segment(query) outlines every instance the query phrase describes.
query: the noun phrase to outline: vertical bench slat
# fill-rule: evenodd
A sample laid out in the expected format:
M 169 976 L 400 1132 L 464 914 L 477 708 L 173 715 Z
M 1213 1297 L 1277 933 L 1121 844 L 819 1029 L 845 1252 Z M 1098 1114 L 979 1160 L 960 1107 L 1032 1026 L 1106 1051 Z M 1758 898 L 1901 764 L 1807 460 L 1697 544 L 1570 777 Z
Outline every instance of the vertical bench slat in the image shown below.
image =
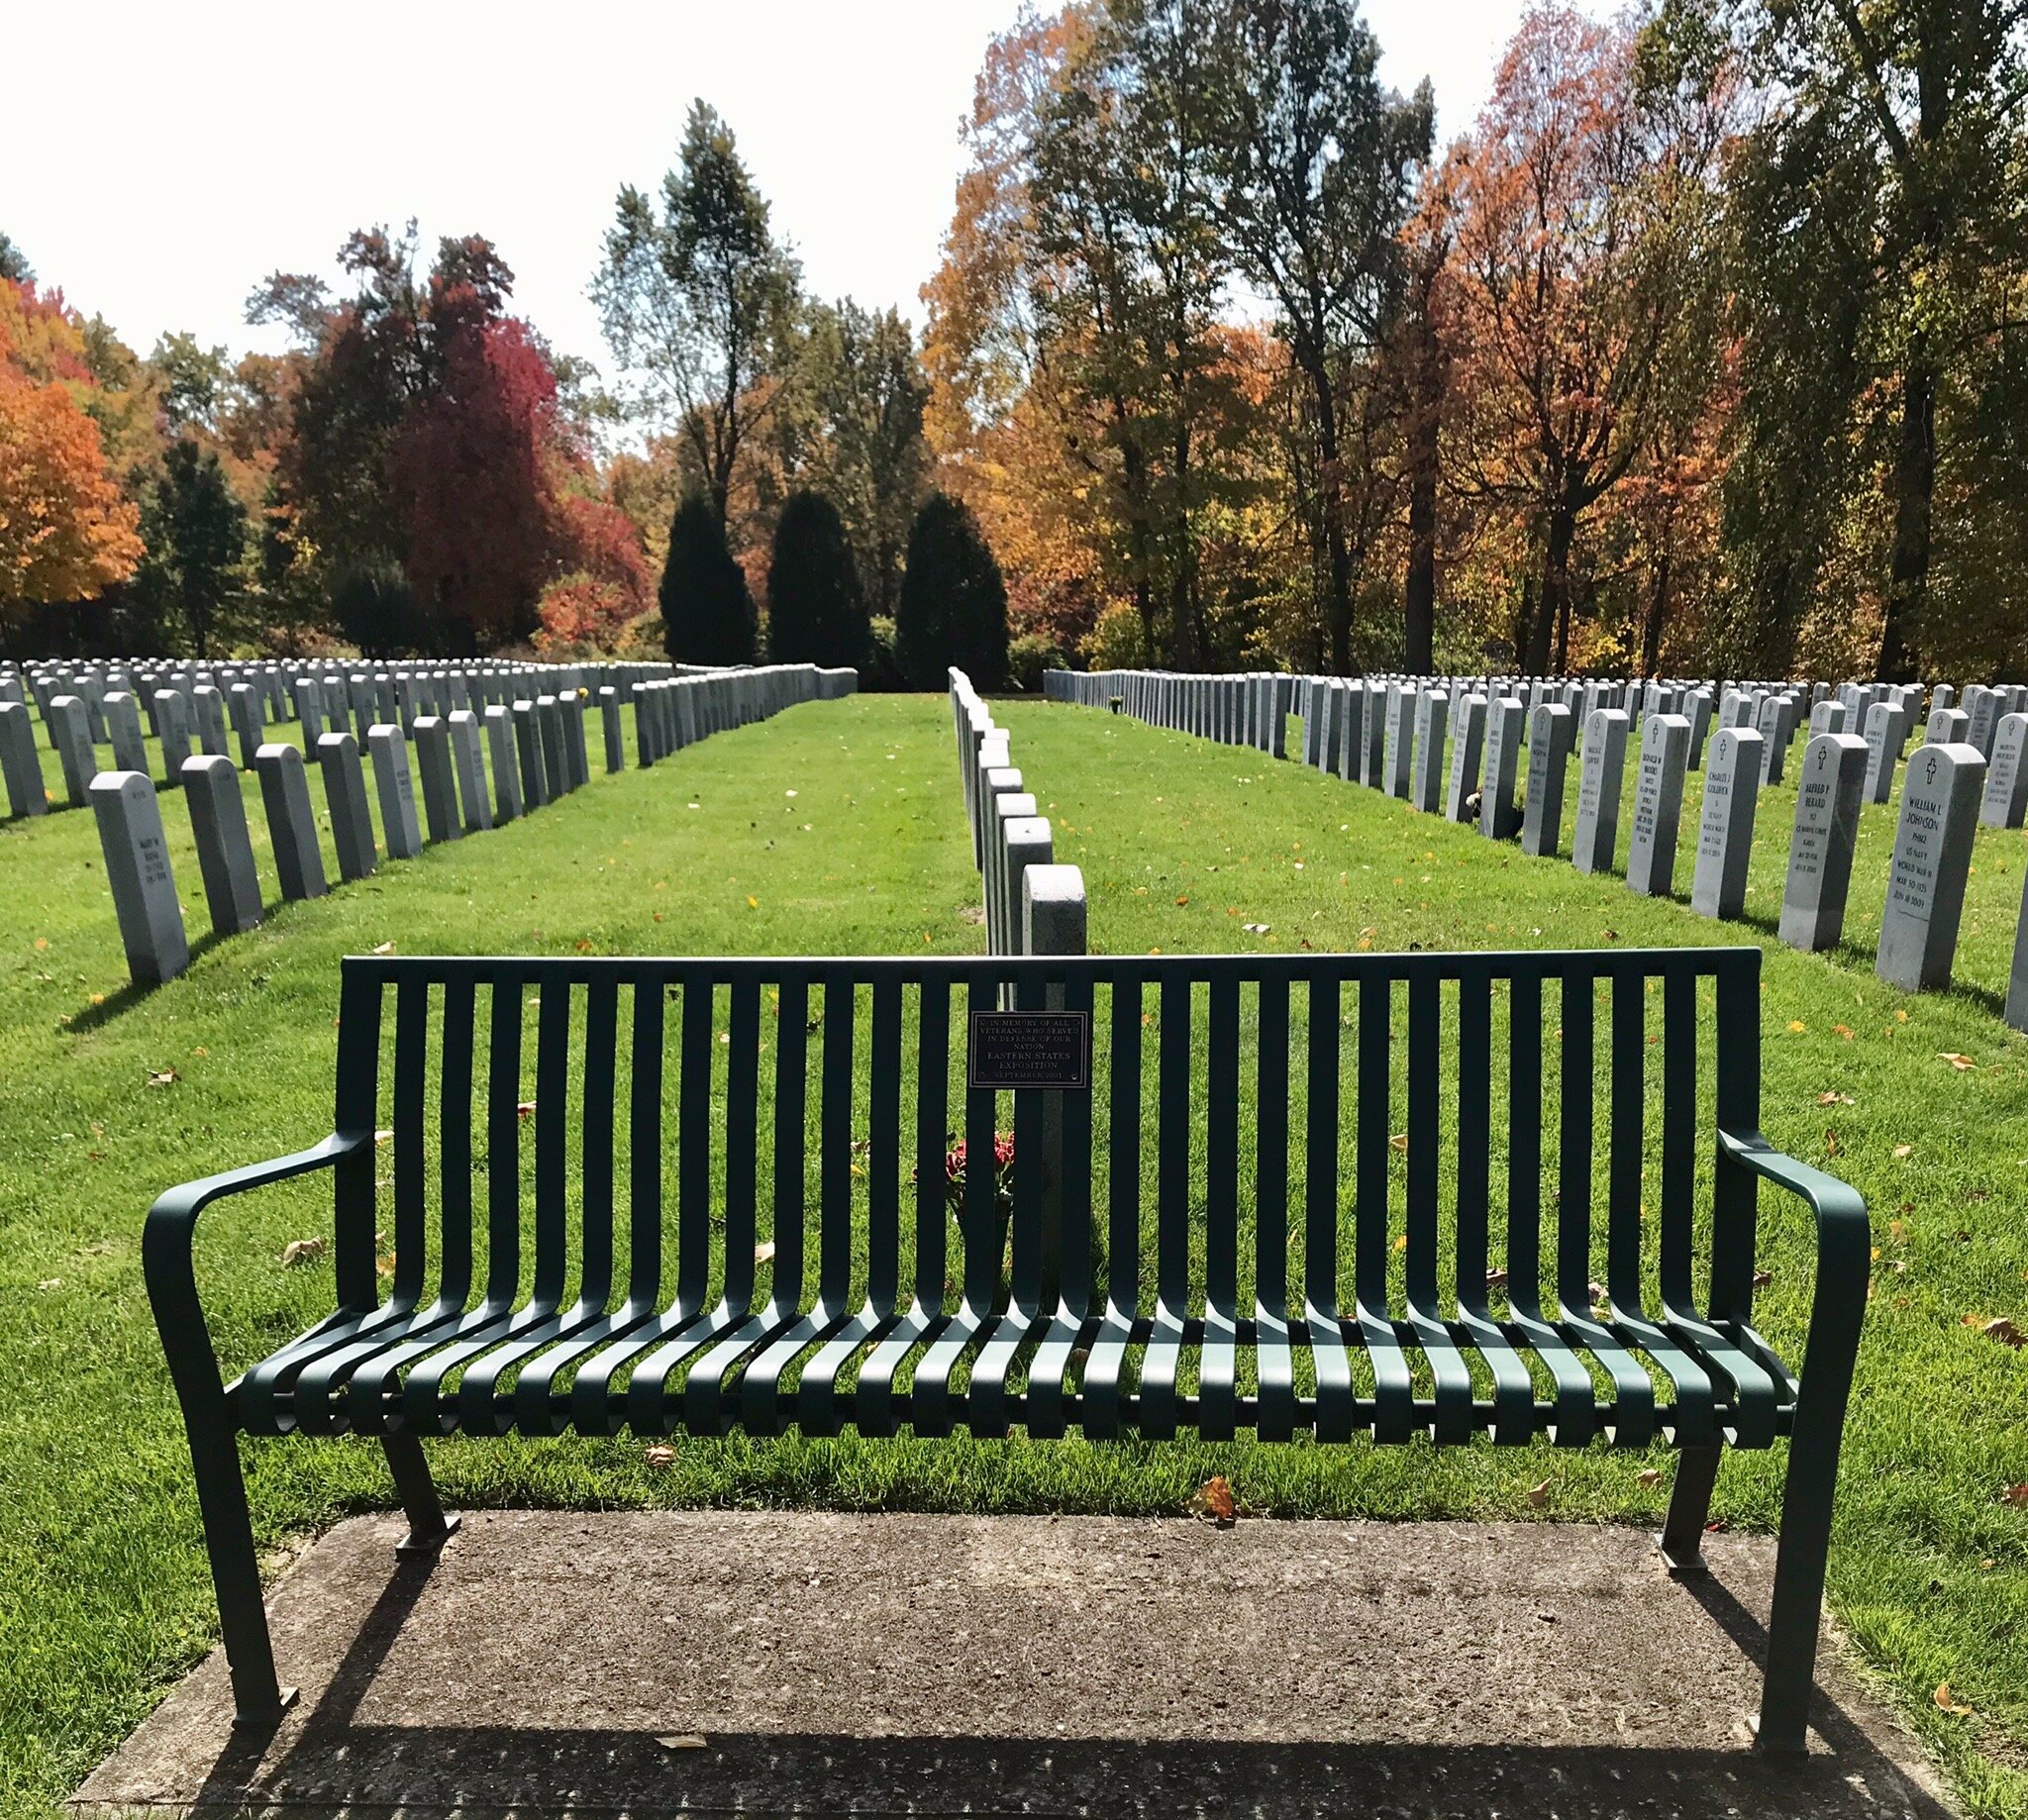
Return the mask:
M 1617 1446 L 1644 1446 L 1654 1437 L 1654 1388 L 1643 1367 L 1590 1312 L 1591 1198 L 1594 1150 L 1595 975 L 1575 969 L 1565 973 L 1563 997 L 1562 1094 L 1558 1204 L 1558 1291 L 1564 1332 L 1591 1353 L 1613 1381 L 1613 1398 L 1607 1418 Z
M 1142 986 L 1138 976 L 1117 977 L 1111 991 L 1107 1138 L 1108 1161 L 1104 1322 L 1090 1349 L 1082 1379 L 1083 1425 L 1086 1435 L 1101 1439 L 1119 1434 L 1123 1413 L 1119 1385 L 1139 1302 L 1142 1033 Z
M 765 1318 L 754 1308 L 758 1264 L 756 1245 L 759 1194 L 760 983 L 756 975 L 742 970 L 733 976 L 730 992 L 728 1072 L 726 1088 L 726 1189 L 725 1193 L 726 1306 L 695 1341 L 707 1350 L 692 1365 L 682 1389 L 682 1426 L 692 1434 L 723 1433 L 728 1414 L 727 1375 L 765 1330 Z M 779 1304 L 785 1280 L 792 1300 L 800 1288 L 803 1044 L 806 1037 L 803 1010 L 790 1019 L 790 980 L 783 980 L 776 1043 L 774 1271 L 772 1308 Z M 782 1145 L 793 1145 L 794 1217 L 783 1212 Z M 797 1254 L 785 1267 L 781 1256 L 785 1238 Z M 793 1121 L 784 1117 L 783 1094 L 794 1101 Z M 793 1043 L 784 1039 L 791 1028 L 797 1033 Z
M 1693 1258 L 1696 1135 L 1698 1106 L 1697 1067 L 1699 1042 L 1695 973 L 1677 968 L 1667 974 L 1663 995 L 1663 1139 L 1660 1191 L 1659 1285 L 1664 1308 L 1677 1316 L 1694 1308 Z
M 807 1180 L 808 1056 L 811 1001 L 807 980 L 799 976 L 781 980 L 773 1021 L 775 1048 L 773 1117 L 770 1308 L 777 1314 L 800 1305 L 804 1271 Z M 822 1015 L 827 1057 L 830 1044 L 828 1029 L 834 1010 L 827 994 Z
M 587 988 L 582 1070 L 580 1185 L 582 1241 L 578 1303 L 586 1311 L 603 1311 L 612 1294 L 615 1255 L 614 1218 L 618 981 L 608 974 L 589 981 Z
M 659 1302 L 663 1247 L 662 1226 L 663 1190 L 662 1113 L 664 1084 L 664 998 L 659 979 L 646 978 L 635 981 L 632 1009 L 632 1038 L 630 1067 L 629 1169 L 630 1244 L 629 1249 L 628 1308 L 637 1316 L 649 1315 Z
M 678 1214 L 676 1310 L 695 1316 L 706 1306 L 712 1271 L 712 1221 L 714 1180 L 712 1127 L 714 1056 L 713 1037 L 715 987 L 702 973 L 690 973 L 681 984 L 677 1125 Z
M 990 1089 L 970 1087 L 967 1061 L 963 1107 L 965 1181 L 961 1222 L 963 1299 L 928 1348 L 916 1369 L 912 1403 L 916 1432 L 940 1436 L 950 1433 L 958 1408 L 951 1382 L 981 1324 L 990 1320 L 1002 1280 L 1004 1242 L 995 1201 L 997 1169 L 996 1147 L 997 1094 Z M 968 1048 L 971 1013 L 997 1009 L 1000 976 L 989 967 L 966 970 L 963 1028 Z M 995 1419 L 990 1409 L 983 1416 L 988 1423 Z
M 1612 1305 L 1614 1334 L 1625 1344 L 1642 1348 L 1671 1380 L 1673 1399 L 1673 1417 L 1678 1439 L 1700 1446 L 1713 1438 L 1713 1387 L 1709 1374 L 1680 1349 L 1673 1337 L 1646 1317 L 1642 1248 L 1644 1239 L 1643 1186 L 1646 1117 L 1646 1006 L 1650 976 L 1625 966 L 1612 977 L 1610 1150 L 1608 1172 L 1608 1289 Z
M 567 975 L 553 973 L 539 978 L 538 990 L 535 1112 L 535 1268 L 534 1305 L 551 1308 L 560 1305 L 567 1262 L 567 1163 L 565 1138 L 570 1062 L 571 984 Z
M 1159 982 L 1157 1113 L 1157 1307 L 1143 1363 L 1137 1424 L 1146 1439 L 1165 1439 L 1175 1434 L 1178 1411 L 1176 1385 L 1185 1321 L 1189 1314 L 1191 1163 L 1193 1145 L 1190 1092 L 1193 981 L 1176 969 L 1164 969 Z
M 895 1431 L 894 1379 L 910 1353 L 941 1318 L 947 1265 L 945 1179 L 945 1134 L 947 1130 L 950 1006 L 949 983 L 941 976 L 923 979 L 917 994 L 915 1033 L 916 1074 L 914 1292 L 907 1310 L 862 1363 L 854 1398 L 854 1423 L 863 1435 L 889 1435 Z M 876 1071 L 878 1057 L 876 998 Z
M 1230 1439 L 1236 1430 L 1236 1351 L 1238 1308 L 1238 1159 L 1240 988 L 1236 974 L 1216 977 L 1208 987 L 1205 1125 L 1206 1159 L 1204 1191 L 1205 1284 L 1204 1337 L 1201 1356 L 1198 1428 L 1206 1439 Z
M 1387 1275 L 1391 1245 L 1390 1226 L 1391 1081 L 1393 981 L 1384 973 L 1372 972 L 1360 979 L 1358 996 L 1357 1158 L 1355 1315 L 1374 1377 L 1374 1438 L 1381 1442 L 1404 1442 L 1415 1427 L 1411 1371 L 1391 1317 Z M 1411 1037 L 1416 1022 L 1411 1001 Z
M 1413 975 L 1409 989 L 1408 1136 L 1405 1287 L 1409 1322 L 1432 1369 L 1435 1395 L 1434 1435 L 1439 1443 L 1463 1443 L 1472 1432 L 1472 1395 L 1470 1371 L 1443 1317 L 1438 1278 L 1438 1165 L 1441 1138 L 1440 1099 L 1443 979 L 1426 969 Z
M 1016 1089 L 1011 1093 L 1013 1149 L 1012 1169 L 1011 1260 L 1005 1310 L 997 1319 L 982 1323 L 980 1346 L 972 1366 L 967 1401 L 967 1420 L 973 1435 L 997 1437 L 1006 1434 L 1012 1412 L 1008 1384 L 1020 1348 L 1041 1321 L 1041 1288 L 1043 1272 L 1043 1221 L 1042 1093 L 1032 1089 Z M 1019 1012 L 1043 1009 L 1043 983 L 1029 975 L 1014 983 L 1008 1007 Z
M 1048 1325 L 1031 1363 L 1026 1400 L 1026 1423 L 1032 1438 L 1055 1438 L 1066 1433 L 1071 1361 L 1083 1337 L 1085 1318 L 1092 1307 L 1090 1160 L 1092 1091 L 1057 1093 L 1055 1109 L 1060 1224 L 1056 1237 L 1058 1256 L 1055 1284 L 1045 1274 L 1042 1314 Z M 1052 981 L 1047 991 L 1052 1007 L 1091 1016 L 1093 995 L 1090 976 L 1081 973 L 1059 986 Z
M 1533 1388 L 1527 1366 L 1490 1313 L 1488 1278 L 1490 1195 L 1492 979 L 1484 970 L 1473 969 L 1461 978 L 1459 993 L 1456 1256 L 1456 1288 L 1462 1329 L 1482 1358 L 1494 1380 L 1494 1444 L 1519 1445 L 1533 1438 Z
M 1767 1447 L 1775 1435 L 1780 1406 L 1790 1392 L 1787 1373 L 1773 1358 L 1757 1357 L 1714 1325 L 1719 1271 L 1716 1239 L 1720 1218 L 1714 1216 L 1713 1320 L 1699 1319 L 1695 1313 L 1691 1242 L 1694 1210 L 1692 1157 L 1682 1166 L 1679 1256 L 1664 1278 L 1672 1330 L 1707 1358 L 1730 1386 L 1733 1428 L 1741 1446 Z M 1671 1112 L 1676 1095 L 1694 1106 L 1696 1010 L 1695 975 L 1685 972 L 1676 999 L 1683 1033 L 1667 1039 L 1683 1049 L 1685 1060 L 1676 1064 L 1687 1085 L 1671 1083 Z M 1729 1033 L 1723 1010 L 1727 989 L 1723 973 L 1719 983 L 1718 1065 L 1722 1084 L 1729 1058 L 1724 1046 Z M 1717 1191 L 1722 1199 L 1727 1190 L 1727 1177 L 1735 1173 L 1721 1162 L 1717 1166 Z M 1744 996 L 1754 1015 L 1752 1041 L 1758 1047 L 1758 994 Z M 1695 1142 L 1693 1128 L 1679 1140 L 1686 1150 Z M 1725 1088 L 1721 1084 L 1719 1124 L 1724 1125 Z M 1758 1078 L 1758 1053 L 1749 1058 Z M 1672 1281 L 1680 1291 L 1679 1299 L 1672 1293 Z M 1672 1236 L 1665 1228 L 1665 1245 Z
M 807 1434 L 828 1435 L 840 1432 L 845 1412 L 837 1393 L 837 1378 L 872 1336 L 895 1318 L 898 1295 L 901 980 L 883 971 L 872 980 L 870 998 L 868 1125 L 865 1146 L 867 1283 L 865 1300 L 804 1365 L 797 1387 L 796 1420 Z
M 894 1314 L 899 1299 L 899 1177 L 902 983 L 896 975 L 883 974 L 873 983 L 871 1001 L 869 1097 L 866 1161 L 867 1206 L 867 1306 L 882 1320 Z
M 446 981 L 440 1062 L 439 1123 L 440 1264 L 438 1305 L 443 1308 L 462 1307 L 470 1296 L 473 1268 L 472 1115 L 475 990 L 471 974 L 463 972 Z
M 1545 1031 L 1542 977 L 1532 972 L 1515 979 L 1510 996 L 1508 1130 L 1508 1296 L 1513 1326 L 1550 1371 L 1556 1388 L 1553 1421 L 1558 1446 L 1583 1446 L 1595 1433 L 1596 1415 L 1590 1376 L 1544 1310 L 1545 1293 L 1554 1294 L 1554 1256 L 1548 1262 L 1553 1279 L 1546 1284 L 1541 1224 L 1543 1196 L 1543 1055 Z
M 420 976 L 404 978 L 397 989 L 393 1094 L 394 1271 L 389 1298 L 398 1306 L 412 1309 L 420 1299 L 426 1247 L 426 1194 L 425 1112 L 429 1031 L 429 985 Z
M 496 980 L 490 996 L 486 1126 L 487 1162 L 487 1306 L 507 1308 L 518 1294 L 521 1272 L 521 1143 L 520 1086 L 523 1062 L 524 983 L 517 974 Z
M 1259 1386 L 1258 1436 L 1265 1441 L 1287 1440 L 1294 1432 L 1295 1396 L 1288 1327 L 1289 1299 L 1287 1257 L 1288 1211 L 1289 993 L 1286 979 L 1275 975 L 1260 981 L 1257 1014 L 1257 1072 L 1255 1237 L 1257 1367 Z
M 825 976 L 820 1140 L 819 1267 L 818 1308 L 830 1319 L 842 1318 L 849 1310 L 853 1260 L 853 1204 L 855 1061 L 858 985 L 851 973 L 840 969 Z
M 1340 1205 L 1339 1157 L 1341 1061 L 1339 1044 L 1340 982 L 1333 976 L 1313 976 L 1308 984 L 1306 1041 L 1304 1312 L 1316 1382 L 1316 1432 L 1319 1440 L 1349 1440 L 1358 1420 L 1349 1361 L 1340 1320 L 1337 1275 Z

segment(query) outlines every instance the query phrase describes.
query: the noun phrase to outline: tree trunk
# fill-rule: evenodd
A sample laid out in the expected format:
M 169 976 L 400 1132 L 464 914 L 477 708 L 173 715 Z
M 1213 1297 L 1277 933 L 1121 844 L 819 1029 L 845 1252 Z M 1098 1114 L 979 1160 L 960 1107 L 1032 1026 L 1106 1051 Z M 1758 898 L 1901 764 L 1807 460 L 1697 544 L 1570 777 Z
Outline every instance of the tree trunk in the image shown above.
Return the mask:
M 1892 479 L 1895 517 L 1889 580 L 1876 679 L 1886 681 L 1913 681 L 1915 667 L 1909 639 L 1925 597 L 1931 547 L 1931 517 L 1936 465 L 1935 421 L 1936 375 L 1926 332 L 1918 328 L 1910 336 L 1904 364 L 1902 421 Z
M 1574 534 L 1575 511 L 1561 501 L 1552 507 L 1548 522 L 1542 575 L 1541 595 L 1524 670 L 1531 675 L 1550 674 L 1553 636 L 1562 628 L 1564 657 L 1568 657 L 1569 557 Z
M 1513 647 L 1516 662 L 1525 668 L 1525 658 L 1532 646 L 1534 625 L 1537 606 L 1536 600 L 1537 578 L 1531 573 L 1523 578 L 1519 600 L 1517 604 L 1513 628 Z
M 1443 378 L 1436 339 L 1425 324 L 1420 335 L 1414 381 L 1415 411 L 1410 433 L 1410 496 L 1408 520 L 1409 541 L 1404 607 L 1405 662 L 1410 673 L 1429 673 L 1433 668 L 1435 566 L 1440 419 Z
M 1350 641 L 1352 618 L 1351 565 L 1344 529 L 1343 491 L 1336 404 L 1328 368 L 1320 356 L 1307 368 L 1317 414 L 1318 485 L 1328 586 L 1324 617 L 1328 644 L 1328 670 L 1337 675 L 1349 674 L 1352 667 Z
M 1672 543 L 1666 537 L 1656 561 L 1643 638 L 1642 676 L 1651 678 L 1658 674 L 1661 640 L 1668 604 L 1672 565 Z

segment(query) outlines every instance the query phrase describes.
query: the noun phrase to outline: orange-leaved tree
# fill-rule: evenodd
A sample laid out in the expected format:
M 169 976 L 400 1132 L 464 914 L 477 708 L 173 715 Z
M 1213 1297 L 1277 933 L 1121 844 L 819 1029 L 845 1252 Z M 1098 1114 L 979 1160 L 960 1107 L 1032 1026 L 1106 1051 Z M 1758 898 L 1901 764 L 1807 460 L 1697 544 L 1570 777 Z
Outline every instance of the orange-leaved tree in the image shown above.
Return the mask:
M 109 465 L 98 426 L 72 394 L 89 385 L 89 372 L 57 328 L 71 327 L 29 285 L 0 280 L 0 629 L 33 605 L 90 598 L 131 574 L 142 554 L 136 507 L 124 497 Z

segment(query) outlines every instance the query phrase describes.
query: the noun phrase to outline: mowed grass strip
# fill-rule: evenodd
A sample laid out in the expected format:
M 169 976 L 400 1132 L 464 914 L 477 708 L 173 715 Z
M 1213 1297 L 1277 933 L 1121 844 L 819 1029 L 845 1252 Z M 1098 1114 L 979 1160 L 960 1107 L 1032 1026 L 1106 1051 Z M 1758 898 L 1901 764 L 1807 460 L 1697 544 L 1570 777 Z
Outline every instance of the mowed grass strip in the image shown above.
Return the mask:
M 1853 1182 L 1869 1200 L 1878 1257 L 1844 1458 L 1830 1592 L 1836 1614 L 1979 1814 L 2028 1815 L 2028 1509 L 2006 1495 L 2028 1480 L 2028 1355 L 1985 1336 L 1981 1323 L 2002 1316 L 2028 1328 L 2028 1041 L 1999 1020 L 2028 855 L 2021 831 L 1978 832 L 1953 991 L 1906 995 L 1878 981 L 1873 965 L 1899 800 L 1864 811 L 1844 946 L 1826 956 L 1797 955 L 1774 940 L 1802 744 L 1791 752 L 1786 781 L 1761 794 L 1746 923 L 1716 924 L 1687 910 L 1702 776 L 1688 780 L 1674 902 L 1638 898 L 1623 881 L 1639 741 L 1630 742 L 1615 877 L 1593 877 L 1301 766 L 1076 708 L 994 706 L 1057 830 L 1057 857 L 1085 868 L 1094 946 L 1112 954 L 1639 946 L 1758 943 L 1764 948 L 1763 1123 L 1773 1143 Z M 1529 1516 L 1526 1487 L 1549 1474 L 1548 1513 L 1655 1522 L 1669 1485 L 1641 1486 L 1636 1474 L 1666 1458 L 1476 1449 L 1420 1461 L 1430 1510 Z M 1760 1241 L 1772 1277 L 1756 1307 L 1786 1359 L 1799 1361 L 1815 1235 L 1801 1204 L 1764 1187 Z M 1713 1515 L 1743 1528 L 1775 1522 L 1784 1448 L 1768 1455 L 1728 1455 Z M 1332 1481 L 1332 1508 L 1411 1508 L 1375 1492 L 1387 1457 L 1357 1451 Z M 1252 1459 L 1235 1463 L 1243 1500 L 1268 1488 Z M 1941 1712 L 1933 1696 L 1944 1680 L 1972 1717 Z M 1566 792 L 1565 853 L 1578 793 L 1574 755 Z
M 945 703 L 862 698 L 794 708 L 768 722 L 717 736 L 648 770 L 606 777 L 520 823 L 439 848 L 311 903 L 278 903 L 255 780 L 244 784 L 269 906 L 262 930 L 212 943 L 185 808 L 175 792 L 161 799 L 175 877 L 198 954 L 188 974 L 150 994 L 129 990 L 92 814 L 68 811 L 0 828 L 0 1352 L 7 1385 L 0 1406 L 0 1813 L 48 1813 L 206 1646 L 216 1630 L 184 1442 L 140 1279 L 139 1243 L 145 1209 L 165 1185 L 311 1143 L 330 1129 L 340 956 L 391 944 L 399 953 L 975 953 L 977 893 Z M 877 1502 L 898 1465 L 812 1461 L 812 1450 L 684 1449 L 680 1470 L 651 1485 L 632 1443 L 602 1447 L 488 1445 L 445 1451 L 447 1492 L 467 1503 L 819 1497 Z M 199 1274 L 228 1370 L 246 1365 L 331 1305 L 329 1263 L 282 1270 L 288 1241 L 330 1232 L 329 1180 L 321 1179 L 221 1205 L 199 1228 Z M 295 1443 L 248 1450 L 257 1527 L 269 1546 L 390 1497 L 377 1447 Z M 967 1502 L 923 1473 L 921 1501 Z
M 806 708 L 591 789 L 520 826 L 425 856 L 201 955 L 190 976 L 140 1000 L 118 992 L 122 971 L 88 815 L 0 831 L 0 900 L 11 907 L 0 1042 L 22 1098 L 0 1165 L 0 1289 L 21 1395 L 0 1408 L 0 1469 L 17 1492 L 0 1516 L 0 1583 L 28 1589 L 0 1613 L 0 1743 L 7 1812 L 46 1812 L 210 1640 L 214 1623 L 183 1444 L 138 1280 L 140 1213 L 163 1183 L 301 1144 L 327 1130 L 338 956 L 392 942 L 403 953 L 975 953 L 977 901 L 944 700 L 862 698 Z M 2028 1297 L 2018 1219 L 2022 1046 L 1970 994 L 1911 1000 L 1877 985 L 1867 955 L 1814 959 L 1770 952 L 1765 1124 L 1777 1143 L 1836 1167 L 1868 1192 L 1882 1228 L 1880 1274 L 1850 1437 L 1833 1590 L 1841 1617 L 1900 1689 L 1980 1812 L 2028 1813 L 2009 1756 L 2024 1730 L 2019 1664 L 2025 1519 L 2000 1493 L 2028 1476 L 2020 1357 L 1960 1324 L 1966 1312 L 2019 1313 Z M 1095 947 L 1110 952 L 1674 944 L 1751 938 L 1503 847 L 1299 767 L 1074 709 L 995 704 L 1066 859 L 1086 867 Z M 677 1442 L 673 1467 L 650 1471 L 637 1442 L 453 1441 L 433 1451 L 445 1496 L 458 1504 L 768 1502 L 975 1510 L 1175 1511 L 1210 1471 L 1229 1474 L 1247 1511 L 1287 1515 L 1495 1515 L 1656 1521 L 1668 1490 L 1637 1478 L 1668 1457 L 1521 1451 L 877 1440 Z M 229 1367 L 246 1363 L 329 1306 L 328 1265 L 284 1272 L 281 1247 L 329 1229 L 322 1183 L 256 1195 L 207 1216 L 199 1264 Z M 392 1501 L 377 1449 L 355 1441 L 250 1446 L 256 1524 L 275 1548 L 347 1511 Z M 1796 1357 L 1812 1253 L 1805 1215 L 1765 1194 L 1768 1326 Z M 1967 944 L 2004 951 L 2013 917 L 1997 867 L 2019 865 L 2020 837 L 1982 843 Z M 1728 1460 L 1717 1512 L 1742 1527 L 1774 1519 L 1780 1452 Z M 1792 791 L 1765 797 L 1754 905 L 1772 920 Z M 1876 913 L 1891 820 L 1870 814 L 1853 927 Z M 1951 1718 L 1927 1700 L 1944 1677 L 1977 1716 Z M 175 846 L 179 884 L 202 925 L 187 843 Z

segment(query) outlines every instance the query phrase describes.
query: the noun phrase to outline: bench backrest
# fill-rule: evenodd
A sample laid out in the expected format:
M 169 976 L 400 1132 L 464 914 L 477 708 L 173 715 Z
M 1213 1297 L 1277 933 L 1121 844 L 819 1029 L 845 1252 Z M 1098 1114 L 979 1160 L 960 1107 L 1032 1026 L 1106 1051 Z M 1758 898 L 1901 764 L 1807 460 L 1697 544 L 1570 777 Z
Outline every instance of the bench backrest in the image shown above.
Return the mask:
M 1754 1265 L 1753 1185 L 1715 1163 L 1715 1129 L 1758 1129 L 1760 951 L 1701 948 L 1676 951 L 1135 958 L 736 960 L 352 958 L 345 961 L 336 1112 L 340 1132 L 390 1131 L 392 1218 L 376 1202 L 387 1146 L 341 1171 L 336 1251 L 341 1300 L 360 1308 L 379 1298 L 375 1231 L 390 1227 L 396 1296 L 525 1293 L 615 1305 L 791 1304 L 944 1311 L 996 1298 L 1083 1313 L 1196 1305 L 1237 1312 L 1483 1305 L 1489 1277 L 1517 1309 L 1583 1306 L 1601 1273 L 1617 1306 L 1705 1304 L 1714 1318 L 1747 1318 Z M 1005 1004 L 1091 1014 L 1089 1090 L 993 1090 L 966 1085 L 966 1014 Z M 1010 1248 L 992 1169 L 970 1167 L 955 1218 L 945 1194 L 953 1139 L 978 1160 L 1012 1136 Z

